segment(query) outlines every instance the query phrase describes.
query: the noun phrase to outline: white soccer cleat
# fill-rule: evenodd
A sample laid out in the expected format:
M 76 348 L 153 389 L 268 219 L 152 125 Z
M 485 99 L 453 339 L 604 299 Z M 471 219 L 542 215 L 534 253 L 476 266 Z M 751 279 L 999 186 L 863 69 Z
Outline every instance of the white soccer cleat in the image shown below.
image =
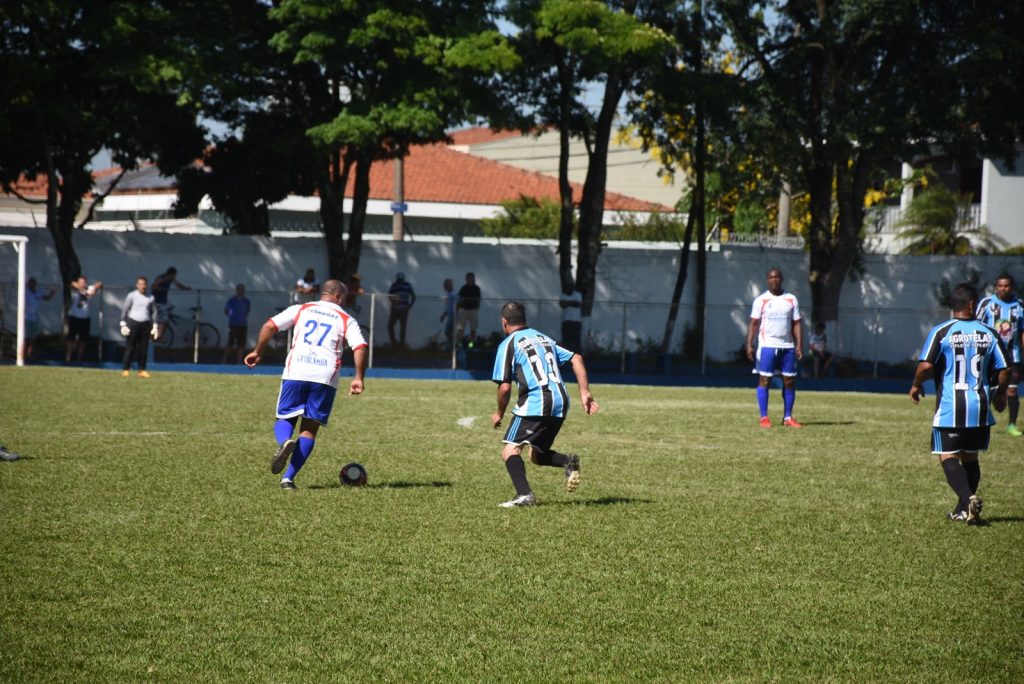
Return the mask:
M 518 496 L 513 499 L 503 503 L 499 504 L 500 507 L 507 508 L 534 506 L 537 504 L 533 493 L 526 494 Z

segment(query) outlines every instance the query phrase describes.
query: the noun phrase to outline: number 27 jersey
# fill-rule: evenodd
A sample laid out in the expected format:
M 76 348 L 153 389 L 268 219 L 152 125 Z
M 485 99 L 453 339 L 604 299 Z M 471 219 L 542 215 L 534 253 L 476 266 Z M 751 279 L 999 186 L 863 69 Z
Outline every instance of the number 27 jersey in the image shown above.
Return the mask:
M 572 360 L 574 353 L 559 346 L 550 338 L 534 329 L 526 328 L 515 331 L 506 337 L 498 347 L 491 380 L 498 384 L 516 382 L 519 388 L 519 396 L 511 413 L 518 416 L 542 416 L 565 417 L 569 407 L 569 399 L 558 367 Z
M 315 382 L 337 388 L 343 345 L 347 345 L 354 350 L 365 347 L 366 343 L 357 321 L 336 304 L 322 300 L 315 302 L 293 305 L 269 319 L 281 330 L 296 329 L 286 361 L 282 379 Z
M 926 339 L 919 360 L 933 364 L 936 387 L 936 410 L 932 427 L 949 428 L 971 428 L 995 424 L 989 405 L 989 378 L 992 371 L 1007 368 L 1006 353 L 995 331 L 976 320 L 952 319 L 934 327 Z

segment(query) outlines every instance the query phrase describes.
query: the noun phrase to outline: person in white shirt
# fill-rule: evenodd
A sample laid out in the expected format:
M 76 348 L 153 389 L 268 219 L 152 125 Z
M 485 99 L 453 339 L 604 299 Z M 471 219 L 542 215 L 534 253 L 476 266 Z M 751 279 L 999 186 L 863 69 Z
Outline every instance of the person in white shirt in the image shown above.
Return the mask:
M 56 288 L 52 286 L 47 294 L 42 294 L 37 288 L 37 279 L 31 276 L 26 283 L 24 320 L 25 322 L 23 352 L 23 358 L 27 362 L 32 358 L 34 350 L 34 340 L 38 336 L 40 329 L 39 307 L 41 301 L 49 301 L 55 296 Z
M 100 280 L 89 285 L 86 276 L 82 275 L 69 283 L 71 294 L 71 303 L 68 312 L 68 332 L 65 362 L 70 364 L 72 357 L 72 352 L 75 352 L 76 362 L 81 362 L 87 341 L 90 336 L 90 325 L 91 319 L 89 303 L 92 297 L 104 287 Z
M 364 377 L 368 355 L 368 347 L 357 321 L 342 308 L 347 292 L 346 285 L 332 278 L 323 284 L 318 301 L 293 305 L 269 319 L 261 328 L 255 348 L 243 360 L 250 369 L 259 364 L 266 346 L 278 331 L 294 330 L 291 347 L 285 363 L 278 401 L 274 434 L 279 447 L 271 461 L 271 473 L 278 474 L 289 464 L 280 482 L 281 489 L 295 490 L 294 479 L 314 448 L 316 435 L 321 425 L 326 426 L 331 413 L 339 381 L 343 347 L 348 346 L 353 352 L 355 371 L 349 386 L 349 396 L 361 394 L 364 388 Z M 298 438 L 292 438 L 296 424 L 300 420 Z
M 136 361 L 140 378 L 147 378 L 151 377 L 147 370 L 148 345 L 150 337 L 155 334 L 156 307 L 154 294 L 147 294 L 148 279 L 141 275 L 136 278 L 136 289 L 127 295 L 122 308 L 121 319 L 119 323 L 121 334 L 127 338 L 123 362 L 122 376 L 129 377 L 132 359 Z
M 769 383 L 775 372 L 780 372 L 783 378 L 784 426 L 796 428 L 803 427 L 791 416 L 795 398 L 795 379 L 798 373 L 797 362 L 803 358 L 801 318 L 797 298 L 782 288 L 784 278 L 780 268 L 771 268 L 767 274 L 768 289 L 754 300 L 751 311 L 745 348 L 748 359 L 755 362 L 755 371 L 760 375 L 757 395 L 760 412 L 760 427 L 771 428 L 771 422 L 768 416 Z M 755 336 L 757 340 L 755 361 Z
M 316 301 L 320 292 L 320 285 L 315 276 L 315 270 L 309 267 L 302 278 L 298 279 L 294 288 L 292 302 L 295 303 L 303 303 Z

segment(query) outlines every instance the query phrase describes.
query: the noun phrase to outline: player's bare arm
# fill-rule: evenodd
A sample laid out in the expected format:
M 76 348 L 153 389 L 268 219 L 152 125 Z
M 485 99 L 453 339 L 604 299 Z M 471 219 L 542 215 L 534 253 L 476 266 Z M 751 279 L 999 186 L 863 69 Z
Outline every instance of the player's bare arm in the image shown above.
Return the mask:
M 746 354 L 749 361 L 754 361 L 754 349 L 753 344 L 759 328 L 759 320 L 751 318 L 749 323 L 745 347 Z
M 581 404 L 584 410 L 588 415 L 592 415 L 598 412 L 599 406 L 592 396 L 589 387 L 589 380 L 585 364 L 581 355 L 575 354 L 570 361 L 579 386 Z
M 511 396 L 511 383 L 500 383 L 497 389 L 497 408 L 492 417 L 492 427 L 498 429 L 500 426 Z
M 919 403 L 920 398 L 924 396 L 923 383 L 932 376 L 933 370 L 933 364 L 925 361 L 920 361 L 916 369 L 913 383 L 908 394 L 914 405 Z
M 802 360 L 803 356 L 802 329 L 801 320 L 794 320 L 792 327 L 792 331 L 795 347 L 795 353 L 797 360 Z
M 991 401 L 992 406 L 997 412 L 1001 412 L 1006 408 L 1007 402 L 1007 394 L 1008 386 L 1011 375 L 1011 367 L 1007 367 L 999 371 L 998 378 L 998 384 Z
M 349 388 L 349 396 L 361 394 L 364 389 L 364 378 L 367 365 L 368 355 L 368 347 L 363 346 L 353 352 L 355 374 Z
M 244 362 L 247 367 L 252 368 L 259 364 L 264 350 L 269 342 L 277 331 L 277 326 L 270 319 L 261 327 L 254 350 L 245 356 Z

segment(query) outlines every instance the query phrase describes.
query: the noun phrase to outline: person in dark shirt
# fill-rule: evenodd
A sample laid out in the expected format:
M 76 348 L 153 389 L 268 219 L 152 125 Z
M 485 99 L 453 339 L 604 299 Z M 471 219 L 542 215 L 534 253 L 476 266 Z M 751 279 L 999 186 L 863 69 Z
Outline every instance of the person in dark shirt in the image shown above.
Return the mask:
M 466 344 L 471 348 L 474 344 L 477 336 L 478 322 L 478 316 L 481 300 L 481 290 L 476 284 L 474 273 L 470 272 L 465 275 L 466 282 L 460 289 L 457 295 L 456 306 L 456 338 L 460 344 Z M 463 337 L 465 328 L 468 322 L 470 330 L 468 342 Z
M 399 272 L 389 290 L 390 312 L 387 326 L 390 344 L 393 347 L 400 345 L 404 347 L 406 343 L 406 331 L 408 315 L 415 301 L 416 297 L 413 287 L 406 279 L 404 273 Z M 396 339 L 395 330 L 396 322 L 399 327 L 399 335 Z

